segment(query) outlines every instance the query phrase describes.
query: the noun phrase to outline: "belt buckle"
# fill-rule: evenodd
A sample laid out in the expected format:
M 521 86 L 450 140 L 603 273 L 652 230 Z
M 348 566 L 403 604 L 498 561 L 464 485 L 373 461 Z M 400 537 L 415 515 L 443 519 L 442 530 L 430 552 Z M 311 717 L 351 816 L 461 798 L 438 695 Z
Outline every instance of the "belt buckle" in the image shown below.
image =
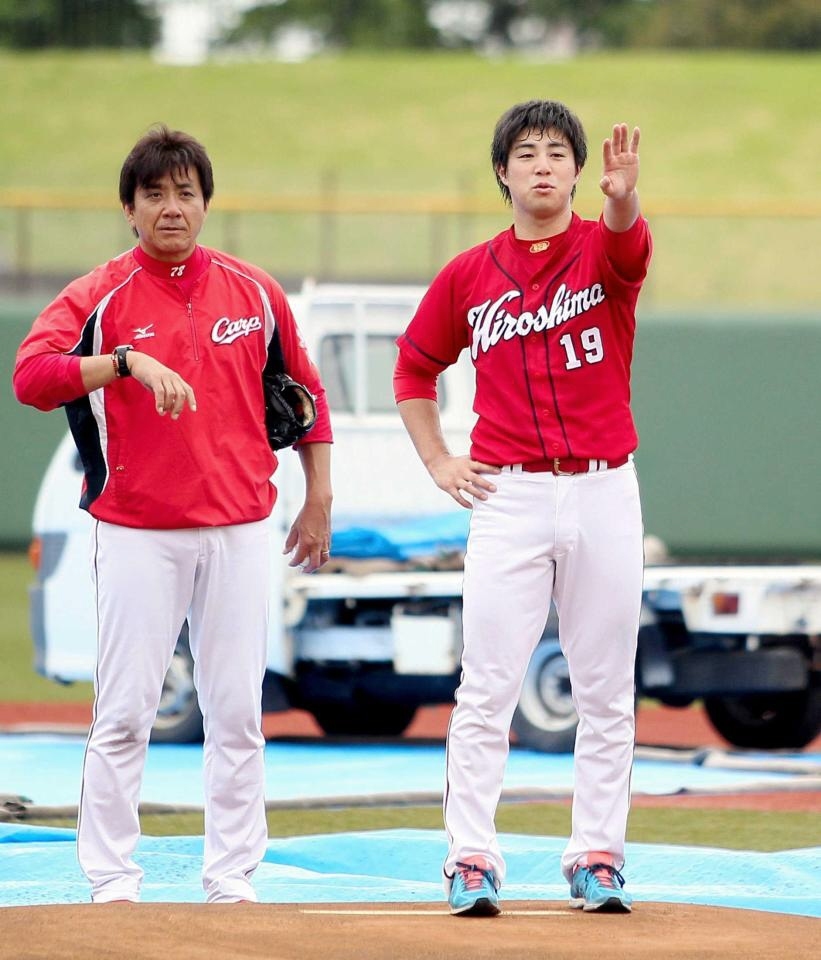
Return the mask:
M 556 476 L 569 476 L 574 475 L 574 471 L 562 471 L 559 466 L 561 458 L 557 457 L 553 459 L 553 471 Z

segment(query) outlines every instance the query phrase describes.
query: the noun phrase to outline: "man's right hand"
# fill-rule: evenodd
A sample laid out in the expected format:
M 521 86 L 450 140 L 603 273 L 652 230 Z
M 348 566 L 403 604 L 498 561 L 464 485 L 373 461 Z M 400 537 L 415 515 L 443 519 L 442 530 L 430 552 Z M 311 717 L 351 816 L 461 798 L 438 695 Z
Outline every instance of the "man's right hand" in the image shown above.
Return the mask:
M 149 355 L 138 351 L 128 351 L 127 360 L 131 376 L 154 394 L 156 411 L 161 417 L 170 412 L 172 421 L 178 419 L 186 403 L 192 412 L 196 412 L 197 407 L 193 389 L 181 376 Z
M 500 474 L 500 467 L 476 461 L 467 456 L 455 456 L 448 454 L 442 454 L 427 464 L 428 471 L 438 487 L 449 494 L 460 506 L 470 509 L 473 504 L 464 497 L 466 493 L 475 499 L 487 500 L 488 494 L 496 492 L 496 486 L 482 475 L 485 474 Z

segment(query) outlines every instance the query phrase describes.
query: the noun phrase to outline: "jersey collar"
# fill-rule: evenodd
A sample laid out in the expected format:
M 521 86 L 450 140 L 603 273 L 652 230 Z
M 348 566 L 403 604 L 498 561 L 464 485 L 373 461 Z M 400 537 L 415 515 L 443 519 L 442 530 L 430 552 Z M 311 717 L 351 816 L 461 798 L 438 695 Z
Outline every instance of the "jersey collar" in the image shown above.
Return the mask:
M 139 246 L 135 247 L 133 251 L 135 260 L 148 272 L 155 276 L 179 283 L 190 283 L 197 279 L 206 269 L 210 260 L 204 249 L 198 245 L 187 259 L 178 263 L 174 263 L 158 260 L 148 254 Z
M 567 237 L 572 234 L 580 221 L 579 217 L 574 211 L 567 229 L 561 233 L 548 237 L 532 240 L 519 239 L 515 233 L 515 226 L 511 225 L 507 233 L 509 242 L 517 254 L 539 258 L 546 258 L 563 245 Z

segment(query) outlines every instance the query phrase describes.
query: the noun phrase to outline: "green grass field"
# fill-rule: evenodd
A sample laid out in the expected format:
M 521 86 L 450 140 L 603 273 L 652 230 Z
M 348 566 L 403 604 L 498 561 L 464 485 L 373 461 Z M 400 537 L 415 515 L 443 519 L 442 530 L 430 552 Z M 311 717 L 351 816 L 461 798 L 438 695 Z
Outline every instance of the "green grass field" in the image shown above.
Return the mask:
M 715 809 L 636 808 L 631 812 L 628 834 L 629 842 L 706 846 L 729 849 L 770 851 L 811 847 L 821 844 L 821 824 L 818 817 L 808 812 L 786 812 Z M 295 809 L 268 811 L 269 836 L 277 837 L 405 828 L 442 830 L 442 815 L 438 805 L 410 807 L 362 807 L 328 810 Z M 567 836 L 570 829 L 570 809 L 563 805 L 533 803 L 503 804 L 498 809 L 496 821 L 499 832 L 546 836 Z M 141 816 L 143 832 L 157 836 L 194 836 L 203 834 L 202 814 L 151 814 Z M 29 822 L 52 826 L 75 827 L 75 820 L 51 818 Z
M 136 136 L 157 119 L 191 130 L 205 141 L 214 159 L 220 193 L 259 194 L 316 190 L 322 176 L 332 172 L 347 191 L 397 193 L 467 191 L 486 198 L 496 195 L 487 157 L 494 120 L 513 102 L 534 97 L 558 97 L 573 106 L 586 124 L 593 170 L 599 166 L 599 143 L 617 120 L 642 125 L 644 138 L 642 184 L 649 201 L 688 201 L 698 206 L 726 201 L 783 204 L 818 203 L 820 130 L 815 122 L 815 93 L 821 84 L 821 57 L 726 53 L 627 53 L 584 55 L 558 63 L 522 58 L 488 59 L 466 54 L 356 54 L 325 56 L 300 64 L 268 62 L 219 62 L 197 67 L 164 67 L 141 55 L 95 54 L 0 54 L 0 78 L 5 94 L 0 105 L 2 187 L 100 191 L 114 198 L 119 165 Z M 597 176 L 592 176 L 579 188 L 579 203 L 598 205 Z
M 141 55 L 0 54 L 0 80 L 5 94 L 0 103 L 0 190 L 51 190 L 112 205 L 113 213 L 36 213 L 30 224 L 29 255 L 40 268 L 80 270 L 119 251 L 130 241 L 116 210 L 116 184 L 122 159 L 134 141 L 152 122 L 162 120 L 197 134 L 209 148 L 215 164 L 217 191 L 204 242 L 227 247 L 286 277 L 315 273 L 351 278 L 428 278 L 446 257 L 508 224 L 488 163 L 489 141 L 496 118 L 513 102 L 538 96 L 567 100 L 584 118 L 591 155 L 576 207 L 589 216 L 599 211 L 600 143 L 617 120 L 641 125 L 643 131 L 641 193 L 656 234 L 656 259 L 644 306 L 697 305 L 811 307 L 816 303 L 814 252 L 821 207 L 821 127 L 814 122 L 821 57 L 728 53 L 630 53 L 583 55 L 568 61 L 542 63 L 524 58 L 487 59 L 465 54 L 356 54 L 325 56 L 302 64 L 221 61 L 198 67 L 164 67 Z M 488 211 L 471 217 L 373 214 L 308 215 L 259 213 L 228 214 L 219 204 L 238 197 L 253 209 L 274 196 L 320 198 L 334 189 L 340 197 L 464 198 Z M 11 261 L 18 253 L 17 215 L 0 202 L 0 257 Z

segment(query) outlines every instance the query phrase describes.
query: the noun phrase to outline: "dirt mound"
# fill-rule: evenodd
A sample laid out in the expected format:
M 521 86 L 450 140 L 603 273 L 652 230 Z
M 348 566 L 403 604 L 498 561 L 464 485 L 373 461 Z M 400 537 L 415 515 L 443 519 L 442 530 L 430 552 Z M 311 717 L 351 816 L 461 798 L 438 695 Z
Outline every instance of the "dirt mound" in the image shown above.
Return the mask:
M 570 910 L 564 903 L 508 902 L 499 918 L 454 918 L 439 904 L 246 904 L 224 905 L 180 904 L 123 904 L 3 908 L 0 960 L 168 960 L 251 960 L 422 960 L 462 956 L 500 960 L 586 960 L 598 953 L 612 960 L 656 960 L 660 958 L 743 960 L 791 960 L 809 954 L 819 932 L 815 919 L 743 910 L 651 903 L 638 904 L 631 915 L 592 915 Z

